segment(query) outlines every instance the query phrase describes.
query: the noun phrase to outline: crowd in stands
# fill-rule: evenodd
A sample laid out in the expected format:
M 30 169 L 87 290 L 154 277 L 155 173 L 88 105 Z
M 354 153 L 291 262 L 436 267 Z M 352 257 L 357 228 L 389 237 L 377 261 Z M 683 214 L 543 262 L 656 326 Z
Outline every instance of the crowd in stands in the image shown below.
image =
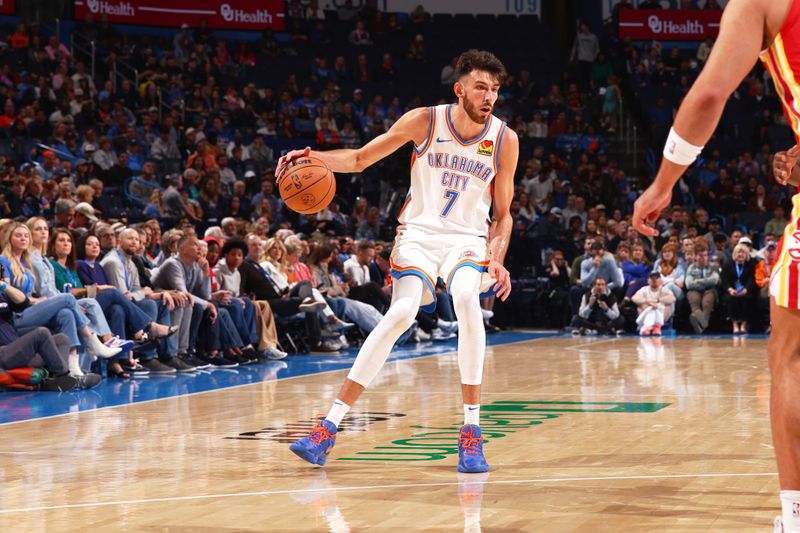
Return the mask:
M 300 215 L 287 209 L 275 191 L 274 162 L 285 149 L 305 146 L 357 148 L 388 129 L 410 107 L 452 102 L 453 52 L 426 43 L 437 38 L 437 21 L 420 8 L 409 14 L 387 14 L 369 6 L 357 11 L 348 1 L 334 13 L 289 2 L 286 33 L 263 32 L 256 41 L 227 41 L 205 27 L 179 29 L 171 40 L 158 35 L 131 35 L 89 15 L 73 31 L 97 45 L 96 72 L 89 72 L 89 61 L 38 26 L 17 25 L 0 48 L 0 236 L 3 272 L 0 318 L 25 338 L 31 364 L 45 364 L 55 376 L 74 375 L 74 386 L 90 386 L 97 380 L 85 377 L 95 356 L 108 358 L 108 374 L 126 378 L 145 373 L 189 372 L 208 366 L 226 367 L 285 356 L 290 351 L 339 352 L 373 329 L 391 301 L 390 245 L 407 182 L 409 150 L 403 150 L 360 174 L 337 176 L 337 198 L 318 215 Z M 704 43 L 696 52 L 616 39 L 611 31 L 599 37 L 581 23 L 567 64 L 550 71 L 536 71 L 528 58 L 513 56 L 494 112 L 519 134 L 521 150 L 512 207 L 513 235 L 506 262 L 517 289 L 506 304 L 485 303 L 484 318 L 503 325 L 571 326 L 577 333 L 633 331 L 657 335 L 667 326 L 695 332 L 725 328 L 736 333 L 768 327 L 764 314 L 767 282 L 790 194 L 770 180 L 772 150 L 783 145 L 781 112 L 760 67 L 746 80 L 703 158 L 676 186 L 673 203 L 658 222 L 661 238 L 642 238 L 629 225 L 632 204 L 655 169 L 631 169 L 619 147 L 620 107 L 624 98 L 639 103 L 657 153 L 677 103 L 697 75 L 713 43 Z M 451 303 L 440 286 L 436 313 L 420 313 L 400 342 L 454 338 L 457 330 Z M 419 80 L 403 75 L 415 70 L 439 74 L 424 94 Z M 122 60 L 139 71 L 135 80 L 118 75 Z M 263 66 L 292 64 L 284 77 Z M 329 46 L 339 33 L 347 51 Z M 54 353 L 62 353 L 63 365 L 50 365 Z M 42 353 L 42 338 L 55 342 Z

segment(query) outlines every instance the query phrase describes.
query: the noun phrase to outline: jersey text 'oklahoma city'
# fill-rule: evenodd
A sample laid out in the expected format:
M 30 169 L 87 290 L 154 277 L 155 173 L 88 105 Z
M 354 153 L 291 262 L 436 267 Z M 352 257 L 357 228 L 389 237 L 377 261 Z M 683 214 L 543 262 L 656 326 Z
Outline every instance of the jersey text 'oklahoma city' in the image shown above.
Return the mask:
M 399 231 L 411 230 L 426 233 L 467 235 L 486 237 L 493 194 L 493 180 L 498 170 L 499 154 L 506 124 L 494 116 L 489 117 L 482 132 L 476 138 L 465 140 L 459 136 L 451 120 L 452 103 L 429 108 L 430 123 L 428 136 L 422 146 L 415 146 L 411 166 L 411 181 L 410 188 L 399 217 L 400 226 Z

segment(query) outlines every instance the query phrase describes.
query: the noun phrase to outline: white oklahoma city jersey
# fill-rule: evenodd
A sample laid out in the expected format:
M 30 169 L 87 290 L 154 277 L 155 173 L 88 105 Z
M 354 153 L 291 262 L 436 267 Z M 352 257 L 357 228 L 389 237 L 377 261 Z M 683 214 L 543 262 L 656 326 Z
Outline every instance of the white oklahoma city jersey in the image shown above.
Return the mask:
M 451 122 L 451 105 L 429 107 L 430 121 L 428 136 L 422 145 L 414 148 L 411 170 L 411 186 L 399 218 L 400 224 L 390 260 L 393 277 L 415 276 L 422 279 L 425 289 L 420 303 L 425 311 L 435 310 L 437 278 L 441 278 L 449 290 L 458 270 L 470 267 L 483 275 L 474 281 L 476 291 L 485 292 L 493 285 L 492 279 L 485 273 L 488 263 L 486 259 L 486 240 L 493 194 L 493 180 L 498 169 L 499 151 L 506 125 L 494 116 L 490 117 L 481 133 L 473 139 L 466 140 L 459 136 Z
M 430 123 L 428 137 L 420 147 L 415 146 L 411 167 L 411 182 L 409 192 L 399 216 L 400 231 L 409 230 L 422 230 L 422 233 L 453 234 L 486 237 L 493 194 L 493 181 L 498 169 L 499 151 L 506 125 L 503 121 L 493 116 L 489 117 L 482 132 L 475 138 L 466 140 L 459 136 L 451 120 L 452 105 L 441 105 L 430 108 Z

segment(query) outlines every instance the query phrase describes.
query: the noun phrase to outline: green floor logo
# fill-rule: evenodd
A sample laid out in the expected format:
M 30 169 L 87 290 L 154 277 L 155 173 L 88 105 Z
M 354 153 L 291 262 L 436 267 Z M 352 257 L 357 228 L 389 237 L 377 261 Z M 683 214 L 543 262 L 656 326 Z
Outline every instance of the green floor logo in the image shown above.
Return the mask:
M 592 402 L 546 401 L 508 401 L 504 400 L 481 406 L 481 427 L 483 435 L 486 440 L 501 438 L 520 430 L 529 428 L 571 413 L 651 413 L 656 412 L 670 405 L 669 403 Z M 353 457 L 342 457 L 337 460 L 352 461 L 432 461 L 444 459 L 449 455 L 458 453 L 456 438 L 461 422 L 449 426 L 435 427 L 415 425 L 410 428 L 427 431 L 413 434 L 408 438 L 391 441 L 391 445 L 377 446 L 372 451 L 356 452 Z

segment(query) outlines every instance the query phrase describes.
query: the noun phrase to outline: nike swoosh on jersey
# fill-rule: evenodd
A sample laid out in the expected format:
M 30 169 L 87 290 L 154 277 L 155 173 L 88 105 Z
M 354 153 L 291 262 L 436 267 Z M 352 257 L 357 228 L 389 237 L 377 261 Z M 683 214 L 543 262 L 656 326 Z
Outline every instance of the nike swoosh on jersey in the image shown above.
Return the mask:
M 451 139 L 441 139 L 437 137 L 436 142 L 439 143 L 450 142 L 453 140 Z

